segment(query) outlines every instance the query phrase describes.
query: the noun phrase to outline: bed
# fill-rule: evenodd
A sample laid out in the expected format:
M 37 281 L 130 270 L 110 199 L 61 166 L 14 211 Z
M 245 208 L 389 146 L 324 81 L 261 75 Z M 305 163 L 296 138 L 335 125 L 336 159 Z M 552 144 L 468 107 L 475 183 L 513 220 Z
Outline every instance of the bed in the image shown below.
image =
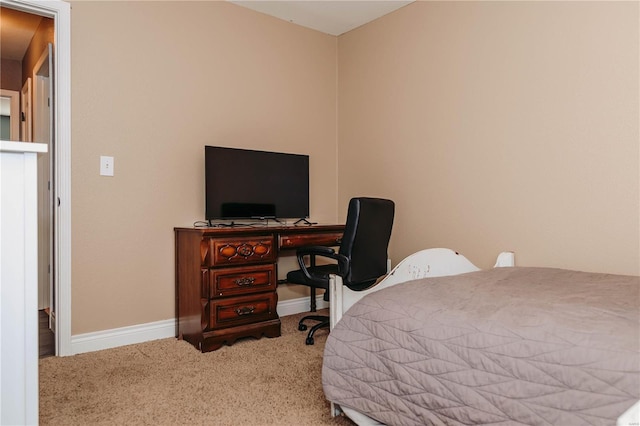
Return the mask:
M 343 286 L 339 277 L 333 277 L 330 284 L 331 330 L 324 351 L 322 378 L 325 395 L 331 403 L 333 416 L 344 413 L 359 425 L 385 424 L 392 425 L 469 424 L 585 425 L 637 424 L 640 393 L 640 277 L 589 273 L 549 268 L 513 267 L 513 253 L 501 253 L 494 269 L 480 270 L 463 256 L 449 249 L 427 249 L 409 256 L 375 286 L 362 292 L 354 292 Z

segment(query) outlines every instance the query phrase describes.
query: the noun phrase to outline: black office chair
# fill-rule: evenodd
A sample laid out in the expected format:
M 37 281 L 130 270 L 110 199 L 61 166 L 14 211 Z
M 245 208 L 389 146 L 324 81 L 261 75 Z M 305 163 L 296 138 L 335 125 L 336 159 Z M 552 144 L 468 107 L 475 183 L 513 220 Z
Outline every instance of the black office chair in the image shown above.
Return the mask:
M 311 312 L 315 312 L 315 288 L 325 288 L 324 300 L 329 301 L 329 275 L 334 274 L 342 277 L 344 285 L 353 290 L 362 290 L 371 286 L 376 280 L 387 272 L 388 247 L 394 216 L 394 202 L 390 200 L 363 197 L 350 199 L 345 228 L 338 253 L 334 249 L 327 247 L 308 247 L 297 250 L 297 258 L 301 269 L 289 272 L 287 276 L 287 282 L 311 286 Z M 329 316 L 310 315 L 301 319 L 298 328 L 302 331 L 307 330 L 306 320 L 320 321 L 310 329 L 306 340 L 307 345 L 314 344 L 313 335 L 318 329 L 329 326 Z M 324 265 L 316 265 L 316 257 L 328 258 L 338 262 Z M 309 256 L 309 267 L 305 262 L 305 256 Z

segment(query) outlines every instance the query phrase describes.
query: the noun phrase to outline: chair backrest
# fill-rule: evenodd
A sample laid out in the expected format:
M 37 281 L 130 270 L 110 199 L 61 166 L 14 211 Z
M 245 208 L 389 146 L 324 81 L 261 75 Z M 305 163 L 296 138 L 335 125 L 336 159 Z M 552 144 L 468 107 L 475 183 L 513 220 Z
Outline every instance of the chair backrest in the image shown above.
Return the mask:
M 388 247 L 393 223 L 395 206 L 393 201 L 384 199 L 361 197 L 351 199 L 349 204 L 345 229 L 339 252 L 350 259 L 350 268 L 343 278 L 344 285 L 354 290 L 361 290 L 368 287 L 387 272 Z

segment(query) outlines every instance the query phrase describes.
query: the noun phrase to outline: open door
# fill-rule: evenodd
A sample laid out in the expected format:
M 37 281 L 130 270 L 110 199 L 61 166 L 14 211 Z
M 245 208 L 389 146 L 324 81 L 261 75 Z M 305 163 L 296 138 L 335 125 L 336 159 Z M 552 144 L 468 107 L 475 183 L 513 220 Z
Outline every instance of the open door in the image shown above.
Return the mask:
M 47 143 L 48 149 L 47 153 L 38 157 L 38 212 L 39 262 L 38 310 L 48 310 L 50 327 L 55 333 L 54 272 L 53 246 L 55 239 L 53 221 L 53 207 L 54 169 L 53 165 L 54 141 L 53 76 L 53 45 L 49 43 L 34 67 L 33 78 L 33 100 L 32 104 L 33 118 L 33 142 Z

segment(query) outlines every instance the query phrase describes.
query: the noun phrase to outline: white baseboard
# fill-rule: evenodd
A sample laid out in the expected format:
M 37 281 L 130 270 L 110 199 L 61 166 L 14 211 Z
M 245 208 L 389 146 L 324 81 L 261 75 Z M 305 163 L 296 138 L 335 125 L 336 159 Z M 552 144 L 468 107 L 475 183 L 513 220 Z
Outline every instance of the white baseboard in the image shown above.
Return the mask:
M 160 339 L 172 337 L 176 335 L 176 319 L 170 319 L 155 322 L 89 333 L 74 335 L 71 338 L 71 354 L 76 354 L 95 351 Z
M 176 333 L 176 319 L 170 319 L 155 322 L 95 332 L 76 335 L 71 337 L 71 355 L 107 349 L 149 341 L 166 338 L 175 337 Z M 287 316 L 309 311 L 309 297 L 303 297 L 279 302 L 277 306 L 277 311 L 279 316 Z M 329 303 L 324 301 L 321 295 L 317 297 L 317 309 L 329 308 Z
M 292 315 L 304 312 L 309 312 L 310 308 L 310 301 L 309 297 L 301 297 L 303 298 L 292 299 L 280 302 L 278 302 L 277 307 L 277 312 L 280 317 L 285 316 Z M 317 309 L 323 309 L 329 307 L 329 302 L 323 301 L 323 295 L 316 296 L 316 301 Z

